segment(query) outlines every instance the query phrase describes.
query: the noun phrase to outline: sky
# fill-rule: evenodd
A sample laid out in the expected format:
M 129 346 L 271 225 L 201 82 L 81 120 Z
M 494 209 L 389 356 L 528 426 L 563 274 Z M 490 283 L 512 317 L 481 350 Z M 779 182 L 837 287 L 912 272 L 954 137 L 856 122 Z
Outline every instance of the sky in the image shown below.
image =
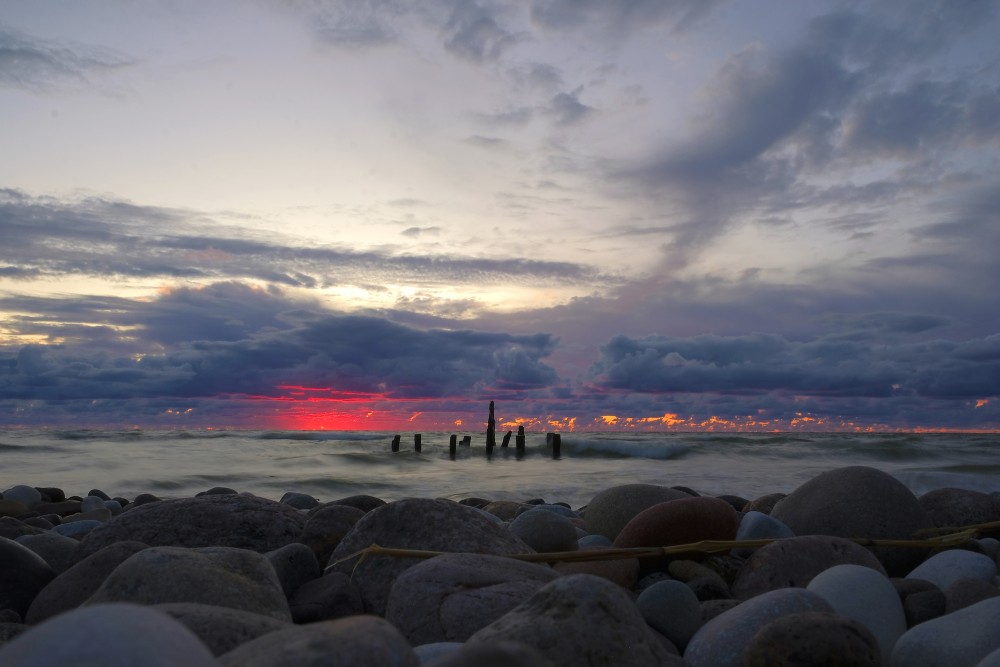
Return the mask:
M 0 426 L 428 430 L 483 430 L 491 399 L 501 428 L 540 430 L 1000 430 L 1000 2 L 985 0 L 812 1 L 780 0 L 320 0 L 0 1 Z

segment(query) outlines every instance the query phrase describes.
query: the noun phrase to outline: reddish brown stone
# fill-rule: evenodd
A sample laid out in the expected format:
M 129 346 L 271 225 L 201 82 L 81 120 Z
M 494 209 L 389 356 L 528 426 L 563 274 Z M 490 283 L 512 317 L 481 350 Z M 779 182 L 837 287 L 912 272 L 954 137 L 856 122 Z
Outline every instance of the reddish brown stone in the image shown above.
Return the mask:
M 738 514 L 729 503 L 717 498 L 703 496 L 671 500 L 652 506 L 636 515 L 620 532 L 614 543 L 615 548 L 680 545 L 706 540 L 734 540 L 739 522 Z

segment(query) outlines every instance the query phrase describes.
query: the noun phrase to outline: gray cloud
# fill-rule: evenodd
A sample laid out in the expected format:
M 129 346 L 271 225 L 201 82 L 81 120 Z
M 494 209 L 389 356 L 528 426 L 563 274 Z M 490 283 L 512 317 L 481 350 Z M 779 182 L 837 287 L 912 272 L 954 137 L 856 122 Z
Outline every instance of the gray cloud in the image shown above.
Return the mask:
M 563 126 L 574 125 L 581 122 L 596 111 L 593 107 L 587 106 L 579 101 L 579 94 L 583 91 L 579 88 L 571 92 L 562 92 L 553 97 L 547 111 L 556 118 L 556 123 Z
M 726 4 L 726 0 L 622 0 L 614 2 L 605 2 L 601 0 L 532 0 L 530 10 L 532 19 L 546 29 L 557 30 L 577 29 L 590 27 L 620 35 L 659 24 L 666 24 L 671 30 L 680 31 L 688 29 L 708 16 L 719 7 Z
M 78 44 L 64 43 L 43 39 L 0 25 L 0 86 L 23 89 L 33 92 L 49 92 L 64 87 L 73 87 L 88 84 L 91 75 L 132 64 L 129 59 L 107 50 Z

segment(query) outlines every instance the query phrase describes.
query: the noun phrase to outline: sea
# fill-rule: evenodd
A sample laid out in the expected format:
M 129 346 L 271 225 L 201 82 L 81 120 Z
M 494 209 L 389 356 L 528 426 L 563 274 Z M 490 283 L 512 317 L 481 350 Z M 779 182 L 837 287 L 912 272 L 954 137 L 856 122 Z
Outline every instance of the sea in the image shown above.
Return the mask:
M 219 485 L 277 500 L 286 492 L 308 493 L 323 502 L 357 494 L 369 494 L 390 501 L 406 497 L 481 498 L 512 500 L 540 499 L 583 507 L 601 490 L 618 484 L 641 483 L 688 487 L 704 495 L 731 494 L 751 499 L 773 492 L 787 493 L 824 471 L 851 465 L 871 466 L 891 474 L 918 495 L 943 486 L 1000 493 L 1000 434 L 822 433 L 561 433 L 560 457 L 556 459 L 544 433 L 527 433 L 523 456 L 518 457 L 513 443 L 487 457 L 484 433 L 470 433 L 472 445 L 458 448 L 454 461 L 449 455 L 449 433 L 421 433 L 421 452 L 414 451 L 414 434 L 402 433 L 399 452 L 391 451 L 392 432 L 191 430 L 50 430 L 0 429 L 0 492 L 17 484 L 60 487 L 70 494 L 84 495 L 93 489 L 130 499 L 142 492 L 165 498 L 186 497 Z

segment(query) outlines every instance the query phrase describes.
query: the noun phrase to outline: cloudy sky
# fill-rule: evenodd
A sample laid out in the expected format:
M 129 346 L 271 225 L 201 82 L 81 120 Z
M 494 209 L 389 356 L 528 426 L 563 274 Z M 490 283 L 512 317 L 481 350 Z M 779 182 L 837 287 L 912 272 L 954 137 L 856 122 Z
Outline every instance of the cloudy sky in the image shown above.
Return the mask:
M 496 400 L 501 423 L 553 428 L 1000 428 L 1000 3 L 983 0 L 889 0 L 846 2 L 779 0 L 242 0 L 142 2 L 0 2 L 0 425 L 431 429 L 480 429 L 488 400 Z

